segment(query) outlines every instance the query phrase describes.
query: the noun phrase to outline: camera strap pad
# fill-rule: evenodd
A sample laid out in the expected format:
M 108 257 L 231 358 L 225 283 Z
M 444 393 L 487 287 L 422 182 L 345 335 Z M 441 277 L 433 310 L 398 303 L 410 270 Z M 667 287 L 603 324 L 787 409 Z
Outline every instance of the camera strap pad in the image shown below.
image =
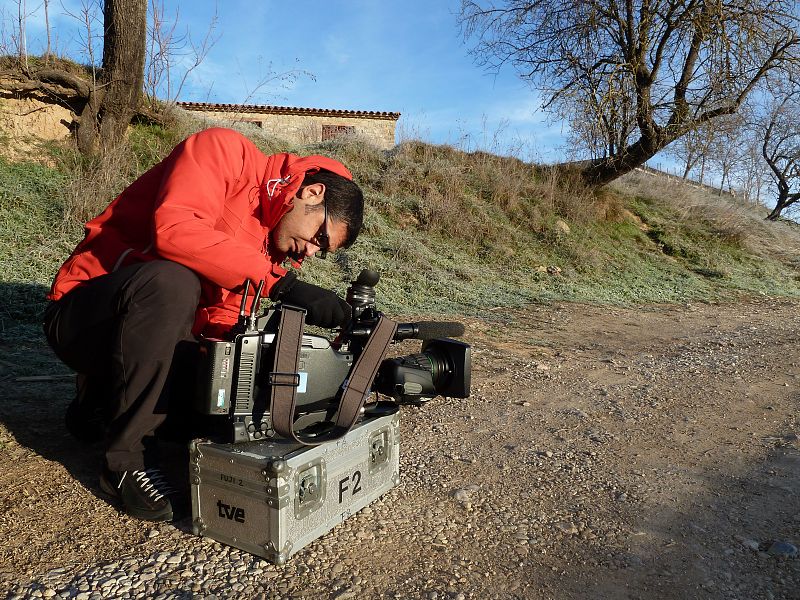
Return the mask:
M 318 445 L 342 437 L 353 427 L 368 396 L 379 367 L 394 336 L 397 326 L 395 322 L 383 316 L 379 320 L 359 357 L 354 364 L 344 385 L 334 428 L 327 435 L 311 437 L 298 435 L 294 429 L 294 418 L 296 403 L 297 385 L 286 381 L 285 376 L 297 374 L 306 311 L 283 304 L 277 336 L 273 375 L 277 376 L 280 383 L 272 385 L 271 408 L 273 427 L 279 435 L 309 446 Z

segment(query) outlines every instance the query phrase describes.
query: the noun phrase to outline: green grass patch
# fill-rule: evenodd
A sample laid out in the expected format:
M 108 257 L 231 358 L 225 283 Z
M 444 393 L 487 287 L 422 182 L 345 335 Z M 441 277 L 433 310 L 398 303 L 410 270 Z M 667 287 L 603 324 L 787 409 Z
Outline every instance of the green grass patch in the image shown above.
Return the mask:
M 58 170 L 35 163 L 10 163 L 0 158 L 0 339 L 12 339 L 38 334 L 38 326 L 45 303 L 44 296 L 55 271 L 77 241 L 78 235 L 65 235 L 62 226 L 64 215 L 60 198 L 66 182 L 66 176 Z

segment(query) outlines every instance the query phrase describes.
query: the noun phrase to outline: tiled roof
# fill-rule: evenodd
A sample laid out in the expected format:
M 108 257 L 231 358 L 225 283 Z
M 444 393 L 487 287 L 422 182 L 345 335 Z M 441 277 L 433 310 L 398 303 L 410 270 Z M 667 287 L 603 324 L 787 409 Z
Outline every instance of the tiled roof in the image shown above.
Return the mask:
M 228 104 L 193 102 L 176 102 L 177 106 L 189 111 L 250 113 L 319 116 L 362 118 L 397 120 L 401 113 L 395 112 L 364 111 L 291 107 L 266 105 Z

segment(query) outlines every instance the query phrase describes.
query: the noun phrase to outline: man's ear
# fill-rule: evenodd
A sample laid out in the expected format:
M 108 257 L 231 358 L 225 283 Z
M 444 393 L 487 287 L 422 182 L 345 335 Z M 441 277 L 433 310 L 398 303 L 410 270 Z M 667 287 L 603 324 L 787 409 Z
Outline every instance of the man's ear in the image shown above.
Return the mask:
M 312 183 L 302 188 L 300 194 L 300 198 L 305 199 L 312 199 L 318 196 L 322 196 L 325 191 L 325 185 L 322 183 Z

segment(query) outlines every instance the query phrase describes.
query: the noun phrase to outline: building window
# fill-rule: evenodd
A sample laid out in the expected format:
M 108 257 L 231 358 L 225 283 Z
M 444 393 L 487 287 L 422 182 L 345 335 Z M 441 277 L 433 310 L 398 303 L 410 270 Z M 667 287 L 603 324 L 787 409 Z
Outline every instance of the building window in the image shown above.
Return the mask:
M 250 119 L 244 118 L 246 119 L 242 119 L 242 122 L 251 124 L 256 126 L 260 128 L 263 128 L 263 121 L 255 119 Z
M 322 124 L 322 141 L 330 140 L 343 135 L 351 135 L 355 134 L 355 126 L 339 125 L 328 125 Z

